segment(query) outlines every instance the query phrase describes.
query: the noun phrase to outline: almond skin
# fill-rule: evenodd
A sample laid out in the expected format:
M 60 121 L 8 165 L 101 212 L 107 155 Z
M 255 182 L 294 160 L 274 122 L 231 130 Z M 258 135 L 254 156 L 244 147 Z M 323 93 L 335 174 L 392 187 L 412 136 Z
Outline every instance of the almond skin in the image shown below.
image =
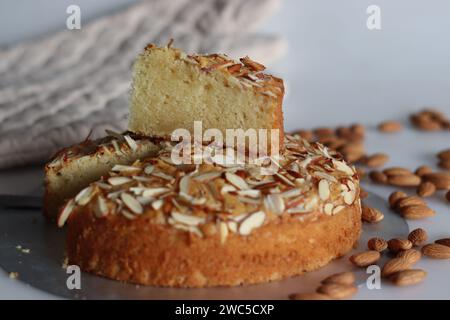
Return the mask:
M 330 300 L 332 299 L 328 296 L 324 294 L 313 292 L 315 293 L 298 293 L 292 294 L 288 297 L 292 300 Z
M 420 184 L 417 190 L 417 195 L 421 197 L 428 197 L 433 195 L 436 191 L 436 186 L 432 183 L 428 181 L 425 181 Z
M 389 176 L 406 175 L 412 175 L 413 173 L 412 171 L 406 168 L 400 167 L 391 167 L 383 170 L 383 173 Z
M 380 211 L 374 208 L 366 206 L 367 205 L 362 205 L 362 220 L 369 223 L 376 223 L 384 219 L 384 214 Z
M 434 184 L 438 190 L 446 190 L 450 189 L 450 172 L 432 172 L 434 173 L 429 173 L 424 175 L 423 177 L 424 181 L 428 181 Z
M 345 285 L 353 285 L 355 282 L 355 276 L 353 272 L 344 272 L 340 273 L 334 274 L 328 277 L 321 281 L 322 284 L 333 283 Z
M 371 251 L 366 251 L 356 254 L 352 255 L 349 259 L 355 266 L 362 267 L 367 267 L 367 266 L 375 264 L 380 258 L 380 252 L 373 250 L 369 250 Z
M 445 238 L 437 240 L 436 239 L 435 243 L 443 245 L 450 247 L 450 238 Z
M 384 251 L 388 246 L 387 241 L 381 238 L 370 238 L 367 245 L 368 247 L 368 249 L 373 250 L 380 252 Z
M 415 174 L 421 177 L 426 174 L 431 173 L 433 172 L 431 171 L 433 171 L 431 167 L 424 165 L 419 167 L 418 167 L 415 172 Z
M 445 196 L 446 199 L 449 203 L 450 201 L 450 191 L 448 191 Z
M 399 271 L 410 269 L 412 265 L 410 262 L 403 257 L 399 257 L 401 258 L 394 258 L 386 262 L 386 263 L 383 267 L 381 273 L 382 277 L 388 277 L 393 274 Z
M 377 171 L 371 171 L 369 174 L 370 179 L 375 183 L 382 184 L 384 184 L 388 182 L 388 177 L 384 173 Z
M 423 229 L 421 228 L 417 228 L 410 232 L 408 236 L 408 240 L 414 245 L 412 246 L 418 246 L 423 244 L 428 240 L 428 236 L 427 232 Z
M 405 259 L 407 262 L 411 264 L 411 265 L 416 263 L 421 259 L 422 255 L 420 251 L 413 249 L 407 249 L 409 250 L 399 251 L 396 257 Z
M 438 164 L 439 167 L 445 170 L 450 170 L 450 159 L 446 160 L 440 160 Z
M 438 259 L 450 259 L 450 247 L 438 243 L 434 243 L 432 244 L 428 244 L 423 247 L 422 250 L 423 255 L 425 255 L 431 258 Z
M 393 238 L 395 239 L 390 239 L 388 242 L 388 247 L 391 252 L 398 252 L 403 250 L 407 250 L 412 248 L 412 242 L 406 239 Z
M 395 208 L 397 205 L 398 201 L 402 199 L 407 197 L 407 195 L 405 192 L 401 191 L 396 191 L 392 193 L 391 193 L 388 200 L 391 208 Z
M 366 199 L 368 196 L 369 195 L 367 191 L 361 188 L 360 189 L 360 193 L 359 195 L 361 199 Z
M 387 154 L 381 153 L 376 153 L 372 155 L 367 157 L 365 160 L 365 164 L 370 168 L 374 168 L 383 166 L 389 159 L 389 157 Z
M 427 218 L 427 217 L 431 217 L 435 215 L 435 211 L 428 207 L 423 205 L 416 205 L 412 206 L 408 206 L 400 209 L 400 211 L 402 215 L 405 219 L 416 220 Z
M 333 283 L 328 283 L 330 284 L 324 284 L 320 286 L 317 290 L 318 293 L 324 294 L 333 299 L 343 299 L 348 298 L 354 295 L 357 291 L 357 287 L 356 287 L 352 285 L 345 285 Z
M 378 129 L 380 132 L 387 133 L 391 133 L 398 132 L 402 130 L 402 124 L 396 121 L 386 121 L 384 122 L 383 122 L 378 125 Z
M 395 285 L 400 286 L 407 286 L 416 284 L 422 282 L 425 278 L 427 274 L 424 270 L 420 269 L 413 269 L 409 270 L 404 270 L 393 274 L 390 278 L 391 282 Z
M 440 160 L 450 160 L 450 149 L 445 149 L 447 150 L 444 150 L 438 153 L 438 155 L 437 155 Z
M 419 176 L 412 174 L 408 175 L 398 175 L 388 176 L 388 183 L 394 186 L 411 187 L 415 187 L 421 184 L 421 179 Z
M 405 207 L 416 205 L 426 205 L 425 201 L 421 198 L 417 196 L 408 196 L 399 200 L 396 204 L 396 209 L 399 210 Z

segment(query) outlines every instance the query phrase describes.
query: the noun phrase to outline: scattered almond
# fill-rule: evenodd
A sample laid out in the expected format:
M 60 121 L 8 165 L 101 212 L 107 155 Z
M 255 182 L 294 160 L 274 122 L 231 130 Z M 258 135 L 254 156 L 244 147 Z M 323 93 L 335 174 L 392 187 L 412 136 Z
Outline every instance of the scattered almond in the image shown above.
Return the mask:
M 359 194 L 361 199 L 366 199 L 368 196 L 369 195 L 367 191 L 362 188 L 360 188 L 360 194 Z
M 399 271 L 410 269 L 412 265 L 412 263 L 404 258 L 405 257 L 396 257 L 386 262 L 386 263 L 383 267 L 381 273 L 382 277 L 388 277 L 393 274 Z
M 395 208 L 397 205 L 398 201 L 402 199 L 407 197 L 407 195 L 405 192 L 401 191 L 396 191 L 392 193 L 391 193 L 388 200 L 391 208 Z
M 393 238 L 395 239 L 390 239 L 388 242 L 388 249 L 392 252 L 398 252 L 402 250 L 407 250 L 412 248 L 412 242 L 406 239 L 405 239 Z
M 401 174 L 402 175 L 392 175 L 388 176 L 388 183 L 395 186 L 410 187 L 415 187 L 421 184 L 421 177 L 418 176 L 414 174 L 405 175 Z
M 401 167 L 392 167 L 382 170 L 384 171 L 382 172 L 388 176 L 409 175 L 413 175 L 413 174 L 409 169 Z
M 360 180 L 364 178 L 366 174 L 365 170 L 359 167 L 357 169 L 356 167 L 356 172 Z
M 422 255 L 420 251 L 413 249 L 407 249 L 409 250 L 399 251 L 396 257 L 405 259 L 408 263 L 413 264 L 417 263 L 421 258 Z
M 448 170 L 450 170 L 450 159 L 446 160 L 443 160 L 439 161 L 438 166 L 443 169 Z
M 450 149 L 445 149 L 447 150 L 444 150 L 438 153 L 438 155 L 437 155 L 439 159 L 444 160 L 450 160 Z
M 365 163 L 368 167 L 373 168 L 380 167 L 384 165 L 389 159 L 388 155 L 383 153 L 377 153 L 370 156 L 365 159 Z
M 413 285 L 419 283 L 423 281 L 427 274 L 424 270 L 420 269 L 413 269 L 409 270 L 404 270 L 393 274 L 390 278 L 390 279 L 392 283 L 398 286 L 406 286 Z
M 417 196 L 407 196 L 397 201 L 395 208 L 398 210 L 402 209 L 404 207 L 416 205 L 426 205 L 425 201 L 421 198 Z
M 417 194 L 421 197 L 428 197 L 433 195 L 436 191 L 436 186 L 432 183 L 428 181 L 425 181 L 420 184 L 417 190 Z
M 373 250 L 380 252 L 384 251 L 388 246 L 387 241 L 381 238 L 370 238 L 367 245 L 368 247 L 368 249 Z
M 366 267 L 370 265 L 375 264 L 380 258 L 380 252 L 373 250 L 369 250 L 371 251 L 366 251 L 356 254 L 352 255 L 349 259 L 355 266 L 362 267 Z
M 419 167 L 418 167 L 414 173 L 419 176 L 421 177 L 426 174 L 428 173 L 432 173 L 433 171 L 431 167 L 424 165 Z
M 385 133 L 390 133 L 397 132 L 401 130 L 402 130 L 402 124 L 396 121 L 387 121 L 380 123 L 378 126 L 378 130 Z
M 434 244 L 429 244 L 425 245 L 422 249 L 422 253 L 427 256 L 431 258 L 440 259 L 450 259 L 450 247 L 447 246 L 442 244 L 436 243 L 432 243 Z
M 435 243 L 443 245 L 450 247 L 450 238 L 445 238 L 437 240 L 436 239 Z
M 449 203 L 450 201 L 450 191 L 448 191 L 445 196 L 446 199 Z
M 400 209 L 400 212 L 404 218 L 408 219 L 413 220 L 421 219 L 433 216 L 435 215 L 435 211 L 428 207 L 424 205 L 414 205 L 412 206 L 408 206 Z
M 408 236 L 408 240 L 415 246 L 417 246 L 421 245 L 427 241 L 428 240 L 428 236 L 427 232 L 423 229 L 421 228 L 417 228 L 410 232 Z
M 353 285 L 347 285 L 332 283 L 328 283 L 320 286 L 317 290 L 318 293 L 320 293 L 324 294 L 333 299 L 343 299 L 348 298 L 352 296 L 357 292 L 357 288 Z
M 424 181 L 428 181 L 434 184 L 438 190 L 446 190 L 450 189 L 450 172 L 432 172 L 434 173 L 429 173 L 424 175 L 423 177 Z
M 384 173 L 377 171 L 371 171 L 369 174 L 370 179 L 375 183 L 384 184 L 388 182 L 388 177 Z
M 330 300 L 332 299 L 328 296 L 327 295 L 315 292 L 313 293 L 298 293 L 292 294 L 288 297 L 292 300 Z
M 369 223 L 376 223 L 384 219 L 384 214 L 380 211 L 374 208 L 370 207 L 367 206 L 363 204 L 362 207 L 362 220 Z
M 355 276 L 353 272 L 344 272 L 340 273 L 334 274 L 328 277 L 321 281 L 322 284 L 333 283 L 345 285 L 351 285 L 355 283 Z

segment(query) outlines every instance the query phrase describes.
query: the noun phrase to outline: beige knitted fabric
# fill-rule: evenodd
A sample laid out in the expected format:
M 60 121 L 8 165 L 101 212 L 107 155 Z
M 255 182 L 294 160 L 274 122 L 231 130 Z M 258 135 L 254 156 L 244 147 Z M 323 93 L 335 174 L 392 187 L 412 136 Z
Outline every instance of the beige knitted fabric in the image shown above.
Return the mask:
M 174 45 L 190 52 L 222 52 L 237 57 L 248 54 L 256 60 L 268 63 L 279 57 L 284 52 L 285 41 L 279 37 L 252 33 L 274 10 L 281 0 L 146 0 L 114 15 L 104 17 L 82 26 L 81 30 L 73 31 L 65 30 L 40 40 L 21 44 L 14 47 L 0 50 L 0 168 L 43 162 L 59 148 L 78 142 L 83 139 L 93 130 L 92 137 L 102 136 L 106 128 L 120 131 L 125 129 L 128 110 L 128 93 L 130 86 L 132 61 L 148 42 L 164 44 L 171 38 L 175 39 Z

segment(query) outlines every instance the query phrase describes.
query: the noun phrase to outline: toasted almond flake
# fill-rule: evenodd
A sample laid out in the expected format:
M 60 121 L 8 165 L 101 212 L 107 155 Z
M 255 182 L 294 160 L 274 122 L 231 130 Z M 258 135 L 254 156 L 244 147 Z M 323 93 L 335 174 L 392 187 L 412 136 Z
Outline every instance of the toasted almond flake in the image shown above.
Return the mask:
M 216 171 L 212 172 L 208 172 L 203 174 L 197 175 L 197 176 L 193 178 L 193 180 L 201 182 L 205 182 L 213 180 L 221 176 L 222 174 L 223 173 L 219 171 Z
M 338 213 L 344 209 L 346 207 L 343 205 L 338 205 L 340 206 L 336 206 L 333 210 L 333 215 Z
M 308 157 L 298 163 L 299 166 L 303 168 L 305 168 L 310 164 L 313 159 L 313 157 Z
M 356 192 L 354 191 L 349 191 L 344 194 L 344 202 L 348 205 L 352 205 L 356 197 Z
M 297 188 L 293 188 L 280 194 L 281 197 L 286 198 L 291 198 L 296 197 L 300 195 L 301 195 L 301 190 Z
M 120 196 L 125 206 L 127 206 L 133 213 L 138 214 L 142 214 L 143 212 L 143 208 L 141 204 L 140 204 L 138 200 L 128 193 L 123 192 Z
M 261 193 L 260 190 L 253 189 L 249 189 L 247 190 L 241 190 L 237 192 L 238 194 L 238 195 L 246 197 L 255 198 L 259 198 Z
M 156 197 L 160 195 L 169 191 L 171 190 L 169 188 L 159 187 L 157 188 L 147 188 L 142 192 L 142 196 L 145 197 Z
M 330 190 L 328 181 L 324 179 L 323 179 L 319 181 L 318 187 L 318 191 L 320 199 L 324 201 L 328 199 L 330 195 Z
M 174 179 L 174 177 L 165 173 L 161 172 L 153 172 L 152 175 L 163 179 L 169 181 L 175 180 Z
M 226 180 L 236 187 L 237 188 L 241 190 L 245 190 L 250 188 L 249 187 L 245 180 L 243 179 L 239 176 L 231 172 L 226 172 L 225 175 Z
M 132 179 L 127 177 L 118 176 L 116 177 L 111 177 L 107 179 L 108 183 L 114 186 L 121 185 L 132 181 Z
M 316 171 L 312 174 L 316 177 L 327 180 L 327 181 L 336 183 L 338 182 L 336 178 L 333 176 L 324 172 L 320 171 Z
M 109 199 L 110 199 L 114 200 L 118 198 L 123 191 L 124 190 L 119 190 L 108 194 L 107 197 Z
M 307 209 L 302 205 L 299 206 L 291 208 L 290 208 L 286 211 L 290 214 L 305 213 L 312 211 L 308 209 Z
M 75 207 L 75 201 L 72 199 L 65 204 L 65 205 L 63 209 L 60 214 L 59 214 L 57 223 L 58 227 L 63 227 L 65 223 Z
M 331 203 L 327 203 L 326 205 L 325 203 L 324 209 L 324 213 L 328 215 L 332 215 L 333 213 L 334 205 Z
M 125 165 L 115 164 L 111 170 L 111 171 L 118 172 L 132 172 L 138 171 L 142 170 L 138 167 L 131 166 Z
M 145 206 L 152 203 L 154 200 L 154 199 L 149 197 L 137 196 L 136 199 L 141 205 Z
M 128 135 L 124 135 L 124 138 L 127 143 L 132 150 L 135 151 L 138 149 L 138 146 L 135 140 L 133 139 Z
M 229 221 L 228 220 L 227 225 L 230 231 L 234 232 L 235 234 L 237 231 L 237 229 L 238 225 L 236 221 Z
M 264 198 L 264 205 L 266 209 L 267 210 L 273 213 L 278 215 L 282 214 L 285 210 L 285 204 L 281 195 L 279 194 L 271 194 Z
M 132 187 L 128 189 L 136 195 L 140 195 L 147 189 L 144 187 Z
M 111 142 L 113 146 L 116 153 L 121 153 L 120 147 L 119 146 L 117 140 L 112 140 Z
M 276 176 L 286 184 L 291 186 L 295 187 L 295 184 L 293 182 L 283 175 L 277 172 L 278 173 L 275 173 Z
M 163 207 L 164 201 L 160 199 L 159 200 L 153 201 L 151 205 L 154 210 L 158 210 L 161 209 L 162 205 Z
M 189 195 L 189 188 L 191 180 L 191 177 L 188 175 L 186 175 L 182 177 L 179 182 L 179 191 L 180 195 Z
M 77 194 L 75 198 L 75 202 L 79 205 L 83 206 L 87 204 L 95 193 L 94 190 L 95 189 L 91 186 L 89 186 L 82 190 Z
M 200 217 L 196 216 L 183 214 L 175 211 L 174 210 L 171 214 L 172 218 L 177 222 L 182 223 L 186 225 L 193 226 L 197 226 L 201 224 L 205 223 L 206 219 L 204 217 Z
M 123 209 L 120 211 L 122 215 L 126 218 L 130 220 L 132 220 L 136 218 L 137 217 L 130 212 L 124 209 Z
M 317 205 L 319 200 L 319 198 L 315 196 L 310 197 L 312 198 L 307 199 L 305 203 L 305 207 L 308 211 L 312 211 Z
M 95 182 L 95 186 L 96 184 L 99 188 L 103 189 L 108 190 L 112 188 L 112 186 L 103 182 L 97 181 L 99 182 Z
M 228 228 L 226 223 L 222 221 L 219 224 L 219 228 L 220 238 L 221 244 L 224 244 L 226 241 L 228 234 Z
M 94 211 L 97 218 L 100 218 L 106 216 L 108 213 L 108 208 L 105 200 L 103 197 L 99 196 L 97 199 L 96 206 L 94 207 Z
M 241 202 L 256 205 L 260 205 L 261 201 L 258 197 L 258 199 L 247 197 L 242 196 L 238 196 L 237 199 Z
M 144 170 L 144 173 L 148 175 L 149 175 L 153 172 L 154 168 L 154 166 L 152 165 L 147 165 Z
M 249 215 L 249 216 L 240 223 L 239 228 L 239 232 L 240 234 L 245 236 L 250 234 L 253 230 L 262 226 L 265 220 L 266 215 L 263 211 L 259 211 Z
M 349 176 L 353 176 L 355 172 L 354 172 L 352 168 L 345 163 L 345 162 L 334 159 L 332 161 L 335 168 L 339 171 L 341 171 L 345 173 Z
M 140 182 L 150 182 L 154 181 L 153 178 L 146 177 L 142 176 L 132 176 L 132 179 L 137 181 Z
M 193 233 L 199 236 L 199 237 L 203 237 L 203 235 L 199 228 L 197 226 L 185 225 L 177 223 L 171 224 L 177 229 L 178 229 L 189 232 Z

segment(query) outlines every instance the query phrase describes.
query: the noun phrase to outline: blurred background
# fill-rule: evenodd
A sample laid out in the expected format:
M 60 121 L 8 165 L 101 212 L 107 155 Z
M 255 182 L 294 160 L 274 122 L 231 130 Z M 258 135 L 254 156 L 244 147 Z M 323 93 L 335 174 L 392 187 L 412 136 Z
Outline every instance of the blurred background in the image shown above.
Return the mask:
M 41 161 L 58 148 L 82 140 L 94 127 L 94 136 L 103 134 L 104 128 L 111 127 L 120 130 L 125 127 L 131 63 L 136 53 L 150 40 L 164 45 L 171 37 L 175 38 L 175 46 L 189 51 L 206 52 L 224 52 L 236 57 L 248 54 L 268 66 L 270 72 L 285 79 L 287 89 L 284 105 L 286 130 L 360 122 L 370 125 L 386 119 L 398 119 L 425 106 L 432 106 L 444 111 L 450 111 L 450 2 L 446 0 L 380 0 L 376 1 L 356 0 L 327 1 L 323 0 L 178 0 L 171 1 L 151 0 L 138 1 L 131 0 L 1 0 L 0 9 L 0 167 Z M 81 9 L 81 30 L 68 30 L 66 24 L 69 14 L 65 10 L 74 3 Z M 372 5 L 380 7 L 380 30 L 369 30 L 367 8 Z

